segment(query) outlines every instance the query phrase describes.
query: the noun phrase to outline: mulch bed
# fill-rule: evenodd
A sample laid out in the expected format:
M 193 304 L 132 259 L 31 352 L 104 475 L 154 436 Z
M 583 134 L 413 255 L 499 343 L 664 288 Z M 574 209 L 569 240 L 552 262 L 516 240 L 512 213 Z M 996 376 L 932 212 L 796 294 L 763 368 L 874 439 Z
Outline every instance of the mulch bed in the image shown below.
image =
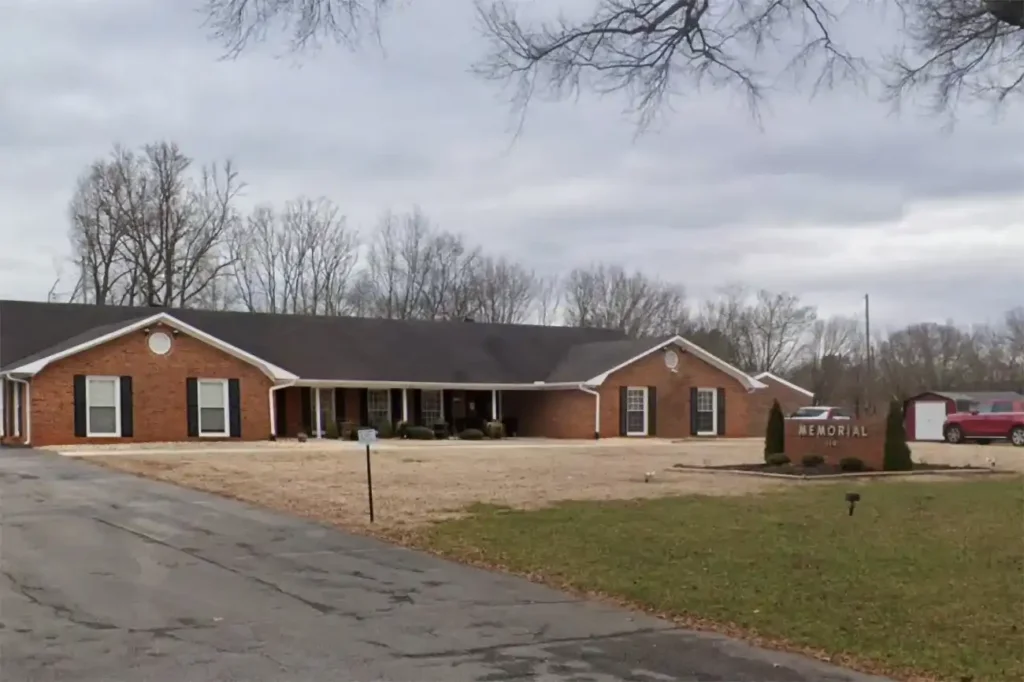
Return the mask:
M 777 474 L 801 477 L 808 477 L 857 473 L 869 473 L 877 470 L 866 468 L 860 471 L 844 471 L 838 465 L 826 463 L 813 467 L 805 467 L 798 464 L 772 465 L 762 463 L 754 464 L 707 466 L 696 466 L 677 464 L 673 468 L 688 469 L 738 471 Z M 913 463 L 913 471 L 942 473 L 947 471 L 984 470 L 982 467 L 956 466 L 941 464 Z

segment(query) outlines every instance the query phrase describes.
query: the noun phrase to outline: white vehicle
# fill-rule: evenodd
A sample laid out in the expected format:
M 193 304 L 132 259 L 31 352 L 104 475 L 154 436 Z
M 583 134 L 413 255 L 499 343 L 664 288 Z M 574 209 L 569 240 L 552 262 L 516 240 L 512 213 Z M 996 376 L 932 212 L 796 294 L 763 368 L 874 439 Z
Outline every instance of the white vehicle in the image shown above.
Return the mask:
M 799 420 L 849 420 L 853 416 L 844 408 L 828 406 L 813 406 L 800 408 L 790 416 L 790 419 Z

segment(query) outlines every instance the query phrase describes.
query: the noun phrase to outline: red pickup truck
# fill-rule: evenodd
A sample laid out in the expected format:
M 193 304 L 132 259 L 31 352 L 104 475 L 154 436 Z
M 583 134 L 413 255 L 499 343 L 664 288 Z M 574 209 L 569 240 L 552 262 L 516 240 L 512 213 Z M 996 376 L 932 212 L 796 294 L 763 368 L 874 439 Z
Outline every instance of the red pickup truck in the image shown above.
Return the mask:
M 986 444 L 994 440 L 1008 440 L 1015 446 L 1024 447 L 1024 401 L 1000 400 L 985 404 L 981 404 L 967 412 L 959 412 L 948 415 L 944 425 L 944 433 L 946 441 L 954 444 L 969 441 Z

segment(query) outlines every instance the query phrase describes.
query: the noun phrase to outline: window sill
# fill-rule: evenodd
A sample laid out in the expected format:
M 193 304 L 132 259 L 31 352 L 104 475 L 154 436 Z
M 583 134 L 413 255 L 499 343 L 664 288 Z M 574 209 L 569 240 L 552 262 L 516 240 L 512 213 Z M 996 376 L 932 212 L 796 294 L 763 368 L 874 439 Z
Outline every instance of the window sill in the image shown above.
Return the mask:
M 198 437 L 201 438 L 230 438 L 230 434 L 227 432 L 218 432 L 216 433 L 200 433 Z
M 90 433 L 85 434 L 87 438 L 104 438 L 108 439 L 115 438 L 122 438 L 121 433 Z

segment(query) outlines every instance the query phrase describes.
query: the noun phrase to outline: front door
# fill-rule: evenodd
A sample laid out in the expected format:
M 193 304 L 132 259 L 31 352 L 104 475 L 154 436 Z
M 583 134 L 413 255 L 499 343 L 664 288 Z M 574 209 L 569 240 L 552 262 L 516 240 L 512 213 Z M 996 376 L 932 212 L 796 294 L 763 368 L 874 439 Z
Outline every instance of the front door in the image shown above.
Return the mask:
M 315 390 L 319 393 L 320 425 L 320 431 L 317 435 L 322 436 L 326 435 L 328 421 L 335 419 L 334 397 L 336 391 L 332 388 L 319 388 Z M 316 410 L 317 402 L 315 396 L 314 397 L 312 409 Z M 313 428 L 316 429 L 317 422 L 314 415 Z

